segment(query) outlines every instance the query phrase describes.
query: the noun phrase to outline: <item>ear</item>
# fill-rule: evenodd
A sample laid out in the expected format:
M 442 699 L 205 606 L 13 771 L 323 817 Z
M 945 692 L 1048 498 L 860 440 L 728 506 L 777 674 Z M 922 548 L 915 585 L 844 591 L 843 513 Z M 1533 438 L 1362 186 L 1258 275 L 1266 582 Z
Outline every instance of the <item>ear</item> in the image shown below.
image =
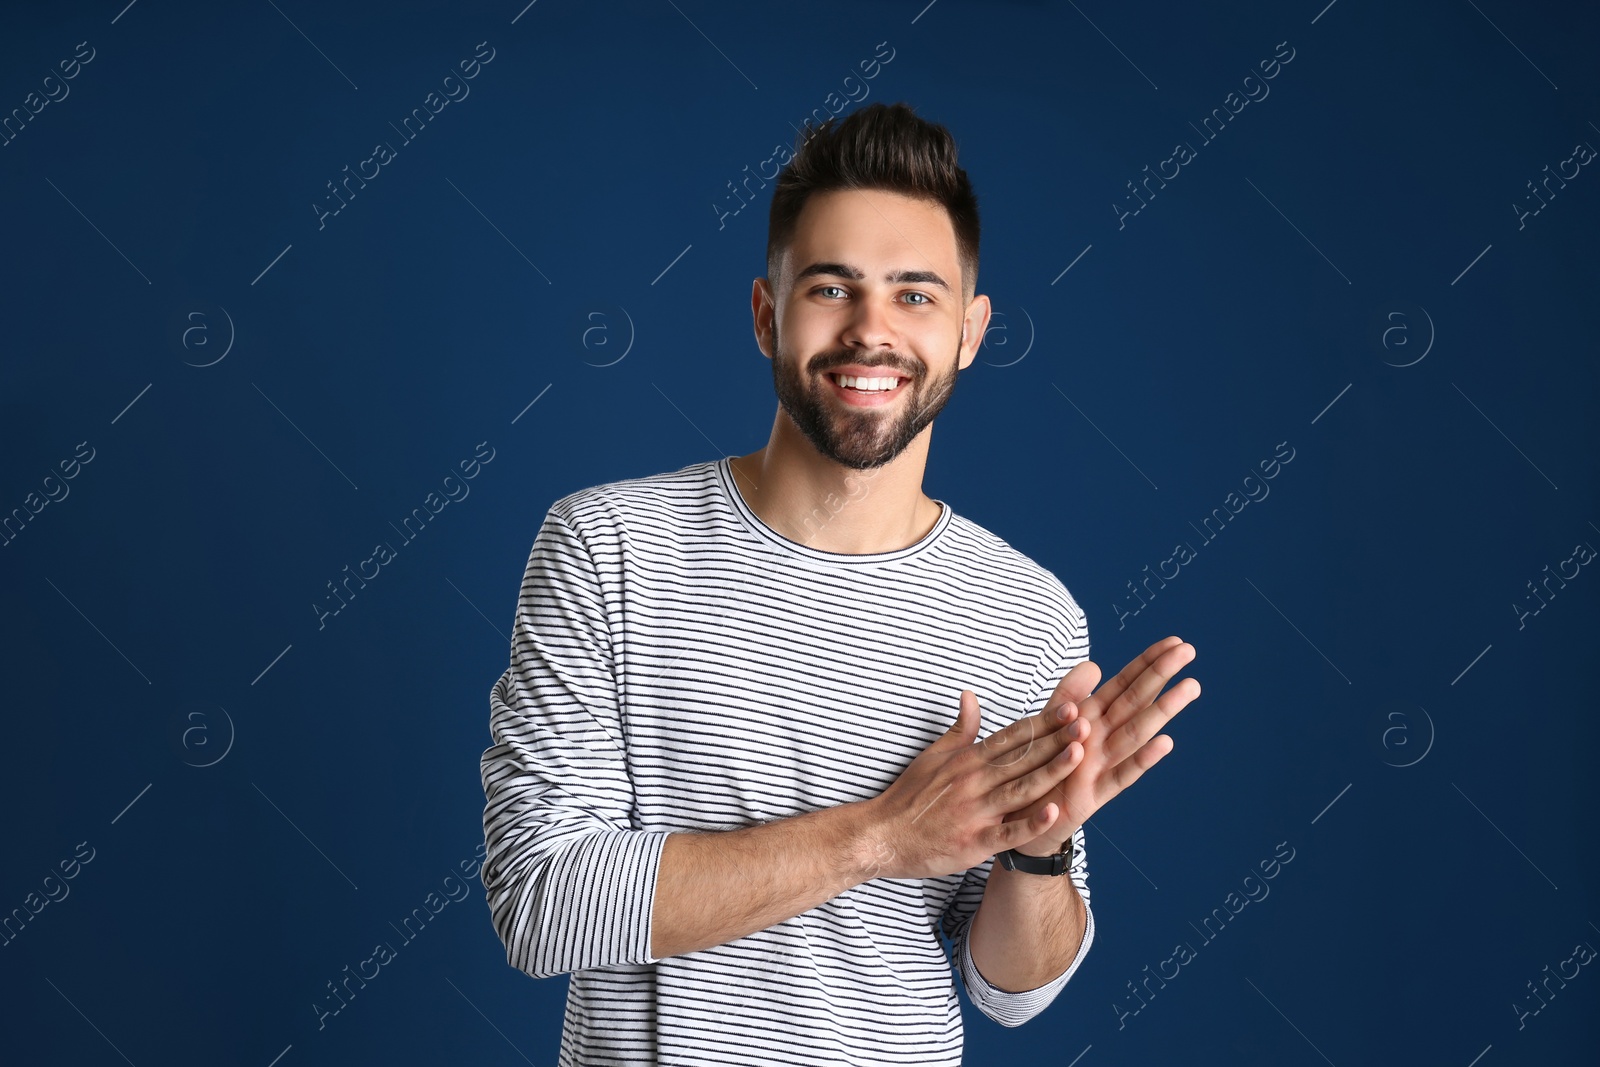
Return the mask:
M 751 300 L 752 304 L 753 328 L 758 347 L 769 360 L 774 357 L 773 343 L 773 325 L 776 307 L 771 285 L 767 278 L 756 278 L 753 283 Z
M 959 367 L 963 370 L 967 369 L 972 363 L 985 335 L 992 311 L 989 298 L 982 294 L 976 294 L 963 315 L 961 341 L 959 351 Z

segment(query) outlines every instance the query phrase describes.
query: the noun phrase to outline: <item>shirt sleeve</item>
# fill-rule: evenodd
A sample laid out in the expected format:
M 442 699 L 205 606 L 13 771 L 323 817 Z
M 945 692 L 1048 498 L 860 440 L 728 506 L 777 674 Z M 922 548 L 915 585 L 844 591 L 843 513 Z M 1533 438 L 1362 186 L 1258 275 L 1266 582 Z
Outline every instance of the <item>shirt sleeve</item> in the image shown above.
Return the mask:
M 951 939 L 955 964 L 973 1004 L 989 1018 L 1004 1026 L 1015 1027 L 1029 1021 L 1051 1004 L 1076 971 L 1089 950 L 1095 934 L 1095 924 L 1090 902 L 1084 846 L 1084 831 L 1081 826 L 1074 834 L 1076 850 L 1073 863 L 1067 874 L 1085 904 L 1085 929 L 1076 955 L 1062 974 L 1036 989 L 1014 992 L 1002 990 L 989 983 L 977 969 L 971 958 L 969 939 L 971 923 L 980 903 L 994 862 L 992 858 L 969 870 L 947 908 L 942 921 L 944 932 Z
M 952 942 L 954 963 L 974 1005 L 993 1021 L 1010 1028 L 1024 1024 L 1048 1007 L 1077 970 L 1093 942 L 1095 927 L 1087 878 L 1084 828 L 1080 826 L 1074 833 L 1075 854 L 1066 876 L 1071 879 L 1085 906 L 1085 929 L 1077 952 L 1063 973 L 1036 989 L 1011 992 L 994 987 L 982 976 L 971 959 L 969 936 L 971 924 L 982 899 L 995 859 L 991 858 L 968 870 L 941 918 L 942 929 Z M 1036 714 L 1043 710 L 1061 677 L 1078 663 L 1089 658 L 1088 624 L 1083 612 L 1063 586 L 1065 618 L 1052 634 L 1044 662 L 1055 666 L 1043 675 L 1035 698 L 1022 714 Z
M 593 553 L 571 523 L 552 507 L 534 542 L 522 581 L 510 650 L 510 665 L 490 691 L 490 745 L 481 756 L 486 854 L 482 876 L 494 926 L 505 947 L 508 964 L 536 978 L 610 965 L 658 962 L 649 954 L 655 885 L 666 833 L 633 828 L 634 790 L 626 763 L 619 696 L 605 594 Z

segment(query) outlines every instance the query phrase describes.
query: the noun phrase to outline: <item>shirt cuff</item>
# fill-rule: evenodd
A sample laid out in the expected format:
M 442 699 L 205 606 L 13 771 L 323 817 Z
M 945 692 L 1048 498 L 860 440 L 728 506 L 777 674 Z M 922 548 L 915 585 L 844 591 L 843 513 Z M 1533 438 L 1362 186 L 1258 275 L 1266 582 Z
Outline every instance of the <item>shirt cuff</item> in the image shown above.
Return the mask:
M 1002 1025 L 1013 1027 L 1023 1024 L 1044 1010 L 1056 997 L 1078 968 L 1092 944 L 1095 928 L 1092 910 L 1085 901 L 1085 927 L 1078 951 L 1064 972 L 1049 982 L 1034 989 L 1014 992 L 1002 990 L 988 982 L 973 963 L 970 951 L 970 921 L 962 932 L 960 939 L 959 968 L 970 998 L 984 1014 Z
M 609 966 L 657 962 L 650 952 L 656 884 L 667 832 L 609 829 L 585 835 L 557 852 L 544 873 L 541 889 L 529 902 L 537 923 L 530 948 L 535 966 L 527 972 L 537 977 Z

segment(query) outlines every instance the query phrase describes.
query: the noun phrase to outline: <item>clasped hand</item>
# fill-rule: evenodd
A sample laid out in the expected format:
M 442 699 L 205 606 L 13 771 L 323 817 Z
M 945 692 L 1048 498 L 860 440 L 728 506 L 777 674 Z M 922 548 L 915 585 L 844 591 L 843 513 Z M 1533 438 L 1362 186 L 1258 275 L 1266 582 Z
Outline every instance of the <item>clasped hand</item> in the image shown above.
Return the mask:
M 1102 672 L 1091 660 L 1077 664 L 1062 677 L 1042 710 L 977 741 L 980 718 L 976 694 L 964 689 L 956 721 L 949 730 L 915 758 L 890 787 L 871 802 L 876 854 L 872 877 L 933 877 L 965 870 L 1008 848 L 1039 857 L 1056 852 L 1093 814 L 1172 750 L 1172 738 L 1157 732 L 1200 693 L 1199 681 L 1186 677 L 1164 693 L 1162 688 L 1196 656 L 1194 647 L 1174 636 L 1158 641 L 1097 690 Z

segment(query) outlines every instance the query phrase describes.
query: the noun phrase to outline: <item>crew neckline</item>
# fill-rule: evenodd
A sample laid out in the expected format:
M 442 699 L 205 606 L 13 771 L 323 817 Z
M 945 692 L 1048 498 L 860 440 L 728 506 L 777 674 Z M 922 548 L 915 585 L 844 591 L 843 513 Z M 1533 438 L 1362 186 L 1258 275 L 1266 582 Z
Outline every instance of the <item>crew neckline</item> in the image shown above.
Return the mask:
M 932 548 L 952 522 L 953 510 L 945 501 L 934 498 L 942 510 L 932 529 L 918 541 L 901 549 L 878 553 L 840 553 L 818 549 L 792 540 L 768 526 L 747 503 L 737 485 L 731 467 L 732 456 L 727 456 L 713 463 L 720 485 L 735 511 L 754 535 L 793 556 L 818 562 L 840 565 L 870 565 L 894 562 L 918 555 Z

